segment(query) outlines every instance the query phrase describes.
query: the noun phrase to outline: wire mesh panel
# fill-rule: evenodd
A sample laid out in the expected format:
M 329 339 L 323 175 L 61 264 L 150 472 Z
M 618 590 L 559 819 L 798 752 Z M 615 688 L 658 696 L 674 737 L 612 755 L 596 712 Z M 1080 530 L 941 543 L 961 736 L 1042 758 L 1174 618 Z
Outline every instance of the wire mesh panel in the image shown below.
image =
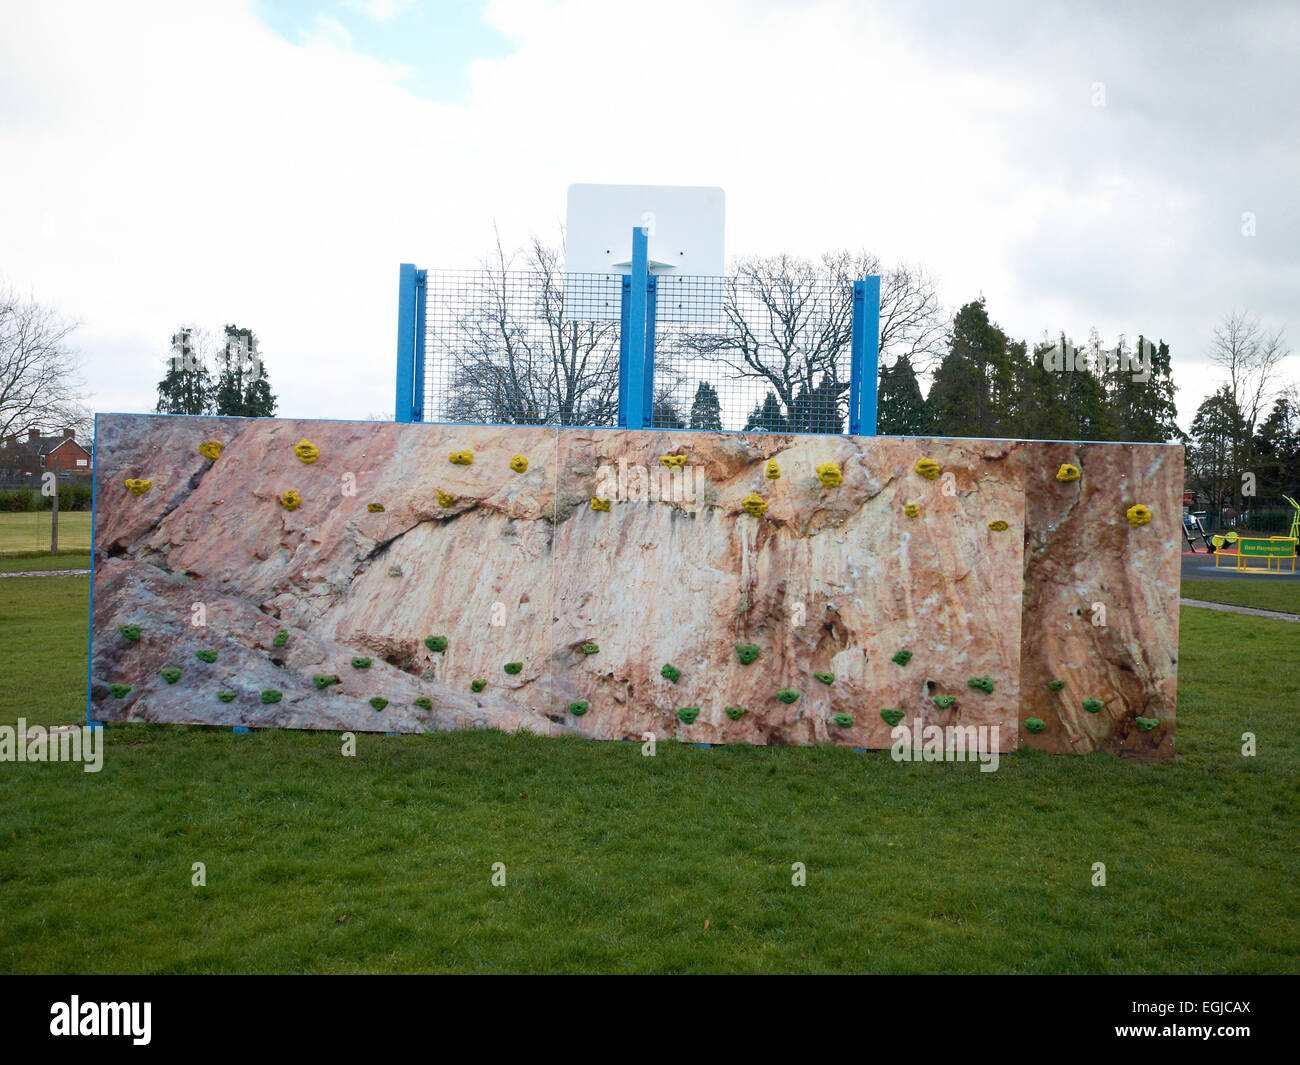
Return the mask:
M 527 271 L 427 271 L 425 299 L 424 420 L 462 423 L 613 426 L 617 424 L 620 317 L 623 278 L 615 274 L 579 274 L 540 269 Z
M 846 433 L 849 397 L 852 326 L 852 284 L 813 277 L 772 277 L 755 274 L 727 277 L 659 275 L 656 280 L 654 427 L 811 433 Z

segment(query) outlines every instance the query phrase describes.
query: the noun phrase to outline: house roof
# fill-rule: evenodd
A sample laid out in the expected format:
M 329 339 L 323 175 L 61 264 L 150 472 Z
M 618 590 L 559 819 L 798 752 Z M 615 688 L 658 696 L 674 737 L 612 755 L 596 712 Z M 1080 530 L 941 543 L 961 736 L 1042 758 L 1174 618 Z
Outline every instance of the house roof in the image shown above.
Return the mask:
M 34 456 L 49 455 L 65 444 L 71 444 L 81 449 L 83 453 L 89 455 L 88 451 L 74 439 L 60 436 L 53 436 L 39 437 L 35 439 L 23 438 L 5 450 Z

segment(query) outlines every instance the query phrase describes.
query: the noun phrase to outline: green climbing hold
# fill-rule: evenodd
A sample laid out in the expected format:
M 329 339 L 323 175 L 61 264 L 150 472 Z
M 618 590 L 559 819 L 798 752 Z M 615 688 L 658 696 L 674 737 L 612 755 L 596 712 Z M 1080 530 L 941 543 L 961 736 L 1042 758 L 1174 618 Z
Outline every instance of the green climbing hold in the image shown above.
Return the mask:
M 477 693 L 483 691 L 487 684 L 487 681 L 483 679 L 475 679 L 471 681 L 471 690 Z
M 383 710 L 388 704 L 388 700 L 382 697 L 377 696 L 370 699 L 369 703 L 377 712 Z
M 581 716 L 585 714 L 589 707 L 588 701 L 582 700 L 569 703 L 569 712 L 575 716 Z
M 687 724 L 693 723 L 696 719 L 700 711 L 698 707 L 685 707 L 678 710 L 678 716 L 681 721 Z
M 968 680 L 968 686 L 983 691 L 990 695 L 994 690 L 994 682 L 989 676 L 981 676 L 979 677 L 973 677 Z
M 316 674 L 313 678 L 314 684 L 318 690 L 322 690 L 332 685 L 340 682 L 337 675 Z
M 662 666 L 660 673 L 665 678 L 676 684 L 679 679 L 682 672 L 670 663 Z
M 1065 682 L 1059 679 L 1051 680 L 1048 685 L 1049 689 L 1053 691 L 1061 691 L 1065 686 Z
M 281 628 L 277 632 L 271 644 L 277 648 L 284 647 L 287 643 L 289 639 L 289 631 Z
M 738 643 L 734 645 L 740 662 L 746 665 L 750 664 L 758 658 L 760 653 L 759 645 L 750 643 Z
M 1102 700 L 1094 698 L 1090 698 L 1082 700 L 1082 708 L 1089 713 L 1097 713 L 1103 709 L 1105 704 Z
M 892 656 L 892 661 L 901 666 L 906 666 L 913 656 L 913 653 L 909 650 L 904 649 L 899 651 Z
M 425 710 L 431 710 L 433 707 L 432 699 L 426 696 L 419 696 L 414 701 L 415 705 Z
M 1158 719 L 1138 716 L 1135 719 L 1135 721 L 1141 731 L 1145 732 L 1150 731 L 1156 727 L 1159 723 Z
M 881 709 L 880 716 L 891 728 L 896 727 L 905 716 L 903 711 L 896 709 Z
M 955 701 L 955 696 L 947 695 L 933 697 L 934 704 L 941 709 L 946 709 L 952 706 Z
M 196 651 L 196 657 L 203 662 L 211 664 L 217 660 L 218 655 L 216 651 L 208 649 L 204 649 Z
M 271 689 L 262 691 L 260 696 L 262 704 L 269 704 L 278 703 L 282 697 L 282 691 Z
M 122 636 L 128 640 L 134 642 L 138 642 L 141 637 L 141 630 L 140 626 L 132 624 L 119 626 L 119 631 Z
M 814 672 L 813 676 L 824 684 L 829 685 L 833 684 L 835 678 L 833 673 L 827 672 Z
M 746 708 L 738 706 L 729 706 L 725 708 L 726 715 L 732 720 L 738 720 L 746 714 Z
M 217 694 L 218 699 L 224 703 L 228 703 L 234 700 L 236 696 L 236 692 L 226 691 L 219 691 Z
M 504 671 L 508 674 L 515 675 L 521 672 L 522 668 L 522 662 L 509 662 L 504 665 Z
M 580 652 L 585 655 L 595 654 L 599 652 L 599 648 L 597 644 L 589 642 L 581 644 Z
M 834 715 L 832 720 L 839 728 L 847 728 L 852 727 L 854 720 L 853 716 L 846 712 L 841 712 Z
M 777 698 L 785 703 L 790 704 L 796 701 L 799 697 L 799 692 L 791 689 L 782 689 L 777 692 Z
M 432 651 L 438 653 L 445 651 L 448 644 L 448 638 L 443 634 L 438 636 L 429 636 L 425 638 L 424 642 L 427 648 Z
M 1029 718 L 1025 720 L 1025 728 L 1030 732 L 1035 734 L 1040 733 L 1046 728 L 1046 724 L 1042 719 L 1036 718 Z
M 353 657 L 351 660 L 351 665 L 357 669 L 366 669 L 370 667 L 371 663 L 371 659 L 368 657 Z
M 116 698 L 123 698 L 132 690 L 130 685 L 115 684 L 110 686 L 109 690 L 111 695 Z
M 160 672 L 165 681 L 169 684 L 174 684 L 181 676 L 181 669 L 174 667 L 165 667 Z

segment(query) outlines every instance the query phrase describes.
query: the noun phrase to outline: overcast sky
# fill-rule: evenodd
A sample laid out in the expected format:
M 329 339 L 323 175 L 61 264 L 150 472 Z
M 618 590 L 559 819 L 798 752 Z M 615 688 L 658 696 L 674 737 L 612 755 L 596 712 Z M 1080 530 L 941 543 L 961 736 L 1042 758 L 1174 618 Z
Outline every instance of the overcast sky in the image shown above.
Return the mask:
M 922 3 L 502 0 L 487 3 L 398 0 L 0 1 L 0 276 L 83 323 L 77 334 L 95 410 L 152 410 L 170 335 L 181 322 L 254 328 L 285 416 L 358 417 L 393 409 L 397 266 L 473 267 L 491 246 L 494 224 L 508 243 L 558 234 L 571 182 L 720 185 L 726 190 L 728 255 L 861 248 L 928 267 L 950 309 L 984 294 L 992 316 L 1016 339 L 1057 333 L 1163 337 L 1171 344 L 1182 425 L 1216 383 L 1204 356 L 1212 327 L 1232 308 L 1254 313 L 1300 348 L 1300 3 Z M 1300 359 L 1290 359 L 1286 376 L 1300 380 Z

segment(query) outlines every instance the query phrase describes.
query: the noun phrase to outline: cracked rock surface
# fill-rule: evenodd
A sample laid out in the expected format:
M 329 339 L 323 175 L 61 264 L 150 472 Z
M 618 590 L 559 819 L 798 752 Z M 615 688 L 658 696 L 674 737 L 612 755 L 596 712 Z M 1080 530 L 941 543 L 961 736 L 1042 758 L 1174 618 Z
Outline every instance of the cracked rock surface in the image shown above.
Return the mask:
M 882 709 L 902 710 L 908 723 L 998 726 L 1002 751 L 1026 742 L 1053 751 L 1119 750 L 1172 754 L 1182 449 L 1162 446 L 468 426 L 107 415 L 97 418 L 92 718 L 386 731 L 495 727 L 616 739 L 653 733 L 693 741 L 890 747 Z M 1122 512 L 1135 501 L 1153 507 L 1155 520 L 1133 531 Z M 1064 486 L 1053 479 L 1061 461 L 1080 465 L 1084 480 Z M 814 469 L 835 461 L 844 482 L 826 489 Z M 942 475 L 929 481 L 913 469 L 922 456 L 938 461 Z M 755 491 L 769 505 L 761 518 L 746 513 L 741 501 Z M 320 451 L 315 463 L 301 463 L 293 447 L 305 438 Z M 1110 604 L 1104 629 L 1090 623 L 1097 598 Z M 154 488 L 137 498 L 123 482 L 148 477 Z M 741 663 L 735 644 L 758 644 L 757 660 Z M 1134 714 L 1159 718 L 1160 728 L 1139 733 Z M 1028 716 L 1049 722 L 1037 736 L 1019 729 Z M 991 694 L 967 687 L 975 675 L 994 678 Z M 210 439 L 224 444 L 216 461 L 197 450 Z M 1078 709 L 1087 696 L 1106 701 L 1099 715 Z M 118 634 L 125 623 L 142 627 L 138 644 Z M 424 645 L 430 634 L 449 638 L 442 653 Z M 302 497 L 292 512 L 279 504 L 288 489 Z M 158 671 L 175 666 L 182 678 L 169 686 Z M 660 674 L 666 662 L 681 670 L 675 685 Z M 110 695 L 110 684 L 133 686 L 125 700 Z M 448 455 L 468 449 L 473 463 L 453 464 Z M 516 453 L 529 459 L 524 474 L 509 468 Z M 905 667 L 891 660 L 901 648 L 914 653 Z M 217 650 L 216 663 L 197 660 L 198 649 Z M 283 691 L 280 702 L 262 703 L 263 690 Z M 774 457 L 782 476 L 764 475 Z M 318 689 L 315 675 L 339 677 Z

